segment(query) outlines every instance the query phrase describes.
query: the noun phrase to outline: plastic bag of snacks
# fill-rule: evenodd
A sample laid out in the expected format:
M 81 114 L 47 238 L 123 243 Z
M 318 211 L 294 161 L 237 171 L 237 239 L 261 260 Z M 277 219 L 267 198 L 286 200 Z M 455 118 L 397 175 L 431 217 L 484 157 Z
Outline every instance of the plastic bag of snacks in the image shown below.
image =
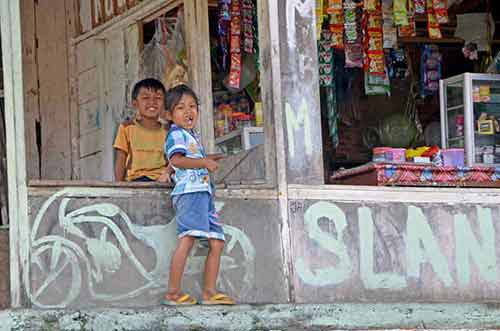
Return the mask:
M 441 55 L 439 52 L 439 48 L 435 45 L 425 45 L 422 52 L 421 63 L 421 92 L 423 96 L 436 94 L 439 88 L 439 80 L 441 77 Z

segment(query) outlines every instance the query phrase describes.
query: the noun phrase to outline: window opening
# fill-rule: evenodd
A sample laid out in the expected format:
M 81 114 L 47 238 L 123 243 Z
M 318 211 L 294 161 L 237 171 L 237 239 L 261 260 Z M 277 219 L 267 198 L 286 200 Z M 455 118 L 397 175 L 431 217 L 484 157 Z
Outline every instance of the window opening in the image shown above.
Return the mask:
M 213 110 L 215 145 L 218 152 L 233 155 L 253 149 L 264 144 L 264 122 L 260 86 L 260 75 L 256 0 L 243 0 L 241 1 L 219 1 L 217 6 L 209 6 L 210 51 L 212 74 Z
M 388 185 L 413 186 L 417 185 L 460 186 L 499 186 L 494 183 L 462 182 L 451 172 L 465 162 L 467 167 L 467 146 L 475 165 L 490 169 L 500 162 L 500 141 L 494 137 L 500 136 L 500 111 L 496 100 L 500 85 L 495 79 L 472 79 L 472 99 L 477 97 L 470 112 L 464 112 L 463 100 L 465 80 L 447 86 L 443 97 L 445 108 L 455 108 L 443 114 L 443 100 L 440 104 L 439 81 L 467 72 L 484 73 L 498 49 L 498 27 L 496 23 L 500 7 L 479 2 L 475 5 L 466 6 L 458 2 L 452 6 L 445 6 L 447 1 L 426 2 L 432 6 L 431 11 L 425 9 L 425 1 L 398 1 L 400 11 L 395 12 L 391 1 L 316 1 L 318 28 L 318 61 L 326 183 L 337 184 Z M 482 32 L 487 46 L 481 49 L 480 42 L 465 42 L 455 34 L 477 26 L 466 16 L 472 14 L 487 15 L 475 22 L 487 22 L 491 12 L 491 21 Z M 452 163 L 457 148 L 461 150 L 461 164 Z M 470 132 L 470 139 L 464 133 L 469 123 L 474 132 Z M 450 177 L 449 181 L 440 177 L 438 172 Z M 456 98 L 459 104 L 446 106 L 447 100 L 457 103 Z M 441 141 L 442 136 L 450 140 L 448 144 Z M 428 174 L 429 180 L 425 180 L 424 171 Z

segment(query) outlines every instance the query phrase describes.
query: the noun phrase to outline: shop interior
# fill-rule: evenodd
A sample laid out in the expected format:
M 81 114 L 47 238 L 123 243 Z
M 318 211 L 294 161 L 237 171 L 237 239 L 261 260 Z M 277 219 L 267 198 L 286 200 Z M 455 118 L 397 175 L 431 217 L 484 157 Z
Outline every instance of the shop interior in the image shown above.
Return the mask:
M 264 139 L 262 104 L 260 94 L 260 77 L 258 59 L 257 11 L 255 0 L 244 0 L 236 2 L 227 1 L 209 1 L 209 28 L 212 87 L 214 130 L 216 152 L 232 155 L 262 144 Z M 188 71 L 184 36 L 182 7 L 178 7 L 162 16 L 143 25 L 143 45 L 141 67 L 143 76 L 151 76 L 159 78 L 168 87 L 188 80 Z M 233 2 L 238 6 L 232 7 Z
M 488 0 L 316 0 L 316 12 L 320 98 L 321 104 L 325 183 L 336 184 L 426 186 L 500 186 L 500 94 L 500 32 L 500 5 Z M 209 23 L 215 151 L 229 155 L 237 155 L 264 144 L 264 118 L 261 100 L 257 8 L 256 0 L 213 0 L 209 6 Z M 183 37 L 181 7 L 143 25 L 144 46 L 142 66 L 144 75 L 160 77 L 167 87 L 187 79 L 186 51 Z M 482 76 L 463 76 L 464 73 L 487 74 Z
M 499 174 L 495 169 L 500 163 L 500 108 L 496 95 L 500 87 L 500 76 L 495 76 L 499 69 L 498 43 L 499 37 L 498 25 L 500 6 L 493 1 L 411 0 L 326 0 L 317 2 L 316 10 L 317 20 L 319 74 L 324 148 L 325 182 L 335 184 L 425 186 L 499 186 Z M 447 80 L 465 73 L 488 73 L 492 75 L 471 78 L 472 92 L 466 92 L 467 81 L 459 77 L 452 83 Z M 440 79 L 446 91 L 440 94 Z M 463 103 L 470 98 L 472 104 Z

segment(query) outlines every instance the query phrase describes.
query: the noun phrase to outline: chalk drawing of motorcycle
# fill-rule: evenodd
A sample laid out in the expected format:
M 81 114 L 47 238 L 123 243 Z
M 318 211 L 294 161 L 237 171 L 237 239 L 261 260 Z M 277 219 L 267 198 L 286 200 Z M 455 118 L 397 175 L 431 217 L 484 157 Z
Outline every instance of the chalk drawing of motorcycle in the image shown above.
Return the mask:
M 176 224 L 174 219 L 165 225 L 142 226 L 133 223 L 125 211 L 112 203 L 101 203 L 91 204 L 68 212 L 68 206 L 72 200 L 68 195 L 77 192 L 74 188 L 68 188 L 55 193 L 46 200 L 39 210 L 33 222 L 30 240 L 30 257 L 24 273 L 24 283 L 28 297 L 34 306 L 42 308 L 64 308 L 74 302 L 83 290 L 88 291 L 90 298 L 97 301 L 110 302 L 135 297 L 147 291 L 161 292 L 165 290 L 170 257 L 176 245 Z M 255 248 L 244 232 L 233 226 L 223 225 L 226 236 L 226 245 L 221 261 L 219 285 L 223 290 L 243 296 L 254 286 L 255 272 Z M 104 291 L 101 285 L 119 270 L 125 259 L 133 266 L 143 280 L 142 285 L 121 293 Z M 137 240 L 153 250 L 156 258 L 154 267 L 148 270 L 131 247 L 124 231 L 128 231 Z M 47 209 L 60 200 L 57 217 L 58 222 L 50 232 L 57 226 L 63 231 L 63 236 L 55 234 L 39 235 L 40 226 L 48 216 Z M 185 271 L 185 276 L 195 276 L 202 274 L 205 258 L 202 247 L 199 243 L 193 249 Z M 228 275 L 231 270 L 239 272 L 243 278 L 238 280 L 238 286 L 234 285 Z M 89 235 L 86 230 L 89 226 L 100 229 L 98 235 Z M 222 212 L 225 202 L 216 202 L 216 212 Z M 37 275 L 36 282 L 31 278 L 31 274 L 36 271 Z M 56 300 L 49 290 L 59 293 Z

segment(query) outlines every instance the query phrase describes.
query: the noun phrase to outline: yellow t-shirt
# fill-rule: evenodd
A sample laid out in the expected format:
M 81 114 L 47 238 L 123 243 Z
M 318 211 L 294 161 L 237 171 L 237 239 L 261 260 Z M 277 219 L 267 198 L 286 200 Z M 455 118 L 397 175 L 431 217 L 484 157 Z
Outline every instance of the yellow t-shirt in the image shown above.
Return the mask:
M 164 155 L 164 143 L 168 132 L 164 128 L 154 129 L 148 129 L 140 125 L 138 122 L 134 121 L 134 123 L 128 126 L 120 125 L 115 140 L 113 147 L 124 151 L 127 155 L 127 169 L 126 180 L 131 181 L 142 176 L 146 176 L 152 179 L 157 180 L 167 165 Z

